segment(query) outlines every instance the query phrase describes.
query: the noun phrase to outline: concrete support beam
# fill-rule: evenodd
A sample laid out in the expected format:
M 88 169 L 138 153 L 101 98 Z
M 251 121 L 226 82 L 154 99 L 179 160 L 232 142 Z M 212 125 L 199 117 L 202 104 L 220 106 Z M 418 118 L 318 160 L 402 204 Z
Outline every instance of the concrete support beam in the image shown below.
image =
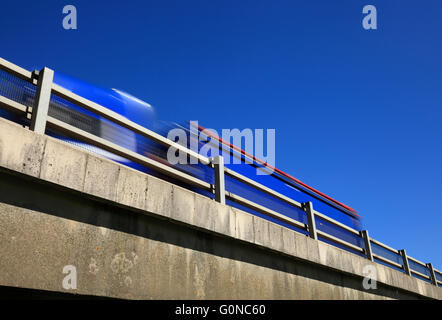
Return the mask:
M 425 297 L 442 299 L 442 289 L 418 279 L 283 227 L 243 211 L 226 206 L 185 189 L 102 158 L 50 137 L 36 134 L 4 119 L 0 119 L 0 173 L 17 179 L 17 186 L 29 193 L 27 197 L 9 195 L 11 184 L 4 185 L 0 195 L 7 204 L 0 203 L 0 256 L 7 257 L 0 260 L 0 284 L 59 291 L 63 275 L 59 268 L 67 264 L 76 263 L 83 272 L 81 293 L 132 298 L 295 298 L 303 299 L 326 298 Z M 366 264 L 372 264 L 377 270 L 379 291 L 367 291 L 361 287 Z M 120 226 L 132 227 L 131 232 L 120 232 L 92 223 L 113 220 Z M 60 215 L 69 213 L 69 219 L 56 216 L 45 196 L 58 201 Z M 84 212 L 70 212 L 73 204 L 90 203 Z M 160 232 L 154 227 L 155 221 L 163 221 L 164 229 Z M 120 270 L 115 266 L 134 265 L 129 271 Z M 88 223 L 76 222 L 76 216 L 87 217 Z M 138 220 L 149 216 L 149 223 L 142 225 Z M 135 232 L 148 232 L 149 236 L 131 234 Z M 28 251 L 32 258 L 18 253 Z M 59 202 L 66 195 L 66 204 Z M 34 277 L 35 269 L 40 276 Z M 73 193 L 78 199 L 72 201 Z M 96 211 L 101 215 L 95 218 Z M 194 238 L 185 240 L 193 234 Z

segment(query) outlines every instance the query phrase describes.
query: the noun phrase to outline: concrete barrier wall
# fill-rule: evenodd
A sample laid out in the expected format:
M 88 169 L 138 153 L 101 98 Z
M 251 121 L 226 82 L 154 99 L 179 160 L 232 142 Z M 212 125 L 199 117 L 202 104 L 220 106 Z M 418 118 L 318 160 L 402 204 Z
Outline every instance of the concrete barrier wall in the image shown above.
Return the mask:
M 187 190 L 104 159 L 52 138 L 39 135 L 0 118 L 0 256 L 0 285 L 110 297 L 142 299 L 330 299 L 442 298 L 442 289 L 332 246 L 312 239 L 242 211 L 225 206 Z M 362 285 L 363 268 L 368 265 L 374 266 L 378 278 L 377 289 L 365 290 Z M 62 271 L 66 265 L 76 266 L 78 282 L 76 290 L 66 290 L 61 286 L 66 275 Z

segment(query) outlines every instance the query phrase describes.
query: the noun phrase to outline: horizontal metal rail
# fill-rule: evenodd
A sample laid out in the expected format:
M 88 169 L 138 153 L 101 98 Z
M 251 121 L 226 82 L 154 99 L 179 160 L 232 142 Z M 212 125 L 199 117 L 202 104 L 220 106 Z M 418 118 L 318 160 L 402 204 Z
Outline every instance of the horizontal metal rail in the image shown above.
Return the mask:
M 433 268 L 433 269 L 435 272 L 436 273 L 442 276 L 442 272 L 438 270 Z
M 399 251 L 388 246 L 372 238 L 371 237 L 370 241 L 375 244 L 384 248 L 385 249 L 386 249 L 396 254 L 399 254 Z
M 319 217 L 326 221 L 331 223 L 336 226 L 341 228 L 355 235 L 360 236 L 360 232 L 354 229 L 335 220 L 317 211 L 314 211 L 314 214 Z
M 27 111 L 27 106 L 21 104 L 17 102 L 7 98 L 3 96 L 0 96 L 0 106 L 1 106 L 10 111 L 17 113 L 26 113 Z
M 302 209 L 302 205 L 298 202 L 269 188 L 253 180 L 230 169 L 226 168 L 224 170 L 225 174 L 226 174 L 244 183 L 268 194 L 275 197 L 276 198 L 294 206 L 300 209 Z
M 23 80 L 27 81 L 31 83 L 33 82 L 32 76 L 32 72 L 31 72 L 16 65 L 2 58 L 0 58 L 0 69 L 12 74 L 17 77 Z
M 344 246 L 355 251 L 362 253 L 364 253 L 364 249 L 361 248 L 344 240 L 340 239 L 322 231 L 318 230 L 317 229 L 316 233 L 320 236 L 336 243 Z
M 113 153 L 158 171 L 180 180 L 206 190 L 212 190 L 212 185 L 206 182 L 156 161 L 129 150 L 111 142 L 70 125 L 52 117 L 48 116 L 47 121 L 48 126 L 70 136 L 81 139 L 86 142 Z
M 424 263 L 416 259 L 409 256 L 408 255 L 408 259 L 420 265 L 425 267 L 426 269 L 427 267 L 428 266 Z
M 302 210 L 302 205 L 298 202 L 269 188 L 253 180 L 230 169 L 226 168 L 224 170 L 226 174 L 244 183 L 268 194 L 276 198 L 296 207 Z M 315 215 L 349 232 L 359 236 L 360 235 L 358 231 L 339 222 L 317 211 L 313 211 Z
M 303 230 L 307 230 L 307 225 L 291 218 L 272 210 L 268 208 L 241 197 L 230 192 L 226 192 L 226 197 L 237 203 L 245 206 L 251 209 L 264 213 L 281 221 L 285 222 L 289 224 L 297 227 Z
M 96 103 L 77 95 L 66 89 L 53 83 L 51 91 L 60 97 L 96 114 L 128 129 L 134 131 L 134 132 L 166 146 L 175 148 L 197 159 L 204 164 L 210 164 L 210 160 L 202 155 L 164 137 L 159 134 L 141 126 L 114 112 Z
M 383 262 L 391 265 L 398 268 L 403 269 L 403 265 L 395 262 L 393 261 L 378 255 L 373 253 L 373 256 L 374 258 Z
M 421 273 L 412 269 L 410 269 L 410 271 L 411 273 L 419 276 L 428 280 L 431 280 L 431 277 L 427 275 Z

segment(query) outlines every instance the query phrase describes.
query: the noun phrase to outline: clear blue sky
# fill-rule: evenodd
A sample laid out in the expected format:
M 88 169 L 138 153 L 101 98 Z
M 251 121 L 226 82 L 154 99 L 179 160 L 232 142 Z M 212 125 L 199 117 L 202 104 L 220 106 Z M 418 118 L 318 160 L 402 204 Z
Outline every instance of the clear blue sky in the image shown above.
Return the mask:
M 414 257 L 442 269 L 442 84 L 441 1 L 363 0 L 264 1 L 260 0 L 114 1 L 66 1 L 3 1 L 0 10 L 0 56 L 28 69 L 36 65 L 45 65 L 102 86 L 122 89 L 154 105 L 163 120 L 198 120 L 204 126 L 214 128 L 276 128 L 277 167 L 358 210 L 366 227 L 373 237 L 398 249 L 404 248 Z M 62 7 L 73 3 L 78 9 L 78 30 L 65 31 L 62 27 Z M 362 6 L 374 4 L 378 11 L 378 30 L 367 31 L 362 28 Z

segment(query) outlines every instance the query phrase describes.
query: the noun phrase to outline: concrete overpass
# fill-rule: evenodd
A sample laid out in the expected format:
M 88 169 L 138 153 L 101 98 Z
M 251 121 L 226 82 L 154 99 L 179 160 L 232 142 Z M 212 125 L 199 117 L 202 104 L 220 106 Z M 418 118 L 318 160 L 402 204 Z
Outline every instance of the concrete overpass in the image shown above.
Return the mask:
M 41 294 L 69 294 L 133 299 L 442 299 L 441 288 L 351 253 L 298 233 L 247 213 L 219 203 L 177 186 L 94 155 L 58 140 L 34 132 L 0 118 L 0 257 L 0 288 L 4 295 L 18 289 Z M 363 267 L 373 265 L 377 275 L 377 288 L 365 290 L 363 286 Z M 71 274 L 65 266 L 74 266 L 77 277 L 76 288 L 64 289 L 63 280 Z

